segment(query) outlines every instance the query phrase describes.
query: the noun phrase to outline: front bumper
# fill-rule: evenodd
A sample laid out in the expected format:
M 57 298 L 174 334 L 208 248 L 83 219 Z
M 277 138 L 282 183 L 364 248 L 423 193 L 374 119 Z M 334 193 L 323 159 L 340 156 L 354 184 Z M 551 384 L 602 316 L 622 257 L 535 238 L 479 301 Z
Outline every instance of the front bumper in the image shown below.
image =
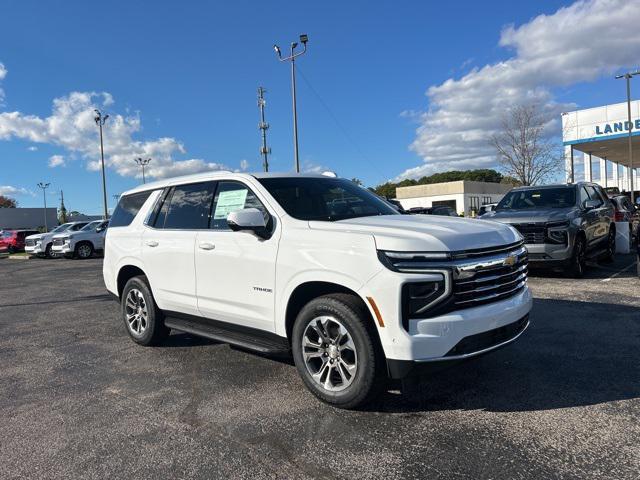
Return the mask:
M 45 253 L 44 249 L 42 248 L 41 244 L 38 244 L 34 246 L 25 246 L 25 252 L 30 255 L 41 255 Z
M 443 357 L 430 358 L 413 360 L 401 360 L 387 359 L 387 367 L 390 378 L 399 379 L 435 371 L 440 369 L 444 366 L 448 366 L 489 353 L 515 342 L 530 325 L 528 314 L 519 320 L 510 324 L 464 338 Z
M 548 267 L 561 266 L 567 263 L 571 260 L 573 253 L 573 241 L 569 241 L 569 245 L 555 244 L 527 244 L 525 245 L 528 251 L 529 265 L 535 267 Z
M 445 358 L 463 339 L 499 329 L 527 317 L 532 307 L 532 295 L 527 285 L 515 294 L 507 298 L 469 308 L 460 309 L 429 318 L 411 320 L 408 332 L 402 325 L 401 289 L 404 283 L 421 280 L 421 274 L 403 274 L 384 269 L 371 279 L 359 292 L 363 299 L 373 299 L 377 307 L 384 326 L 376 322 L 380 340 L 392 374 L 392 364 L 405 361 L 416 362 L 434 362 L 454 359 Z M 487 346 L 480 346 L 475 350 L 462 353 L 470 357 L 484 352 Z M 369 305 L 373 319 L 377 318 L 376 311 Z
M 65 244 L 61 245 L 52 245 L 51 252 L 55 255 L 63 255 L 73 253 L 73 249 L 70 244 Z

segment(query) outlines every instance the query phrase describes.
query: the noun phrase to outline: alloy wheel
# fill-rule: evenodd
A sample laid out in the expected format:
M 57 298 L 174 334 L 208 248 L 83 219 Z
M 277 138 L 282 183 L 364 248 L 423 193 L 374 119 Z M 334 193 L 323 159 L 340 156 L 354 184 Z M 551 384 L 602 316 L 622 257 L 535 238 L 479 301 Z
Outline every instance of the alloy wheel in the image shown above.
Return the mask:
M 88 244 L 83 244 L 78 247 L 78 256 L 81 258 L 89 258 L 91 255 L 91 248 Z
M 352 338 L 348 331 L 340 321 L 332 316 L 320 316 L 312 319 L 305 328 L 302 339 L 302 354 L 305 365 L 313 381 L 328 391 L 341 391 L 348 387 L 354 380 L 358 367 L 358 362 L 356 348 Z
M 147 328 L 148 322 L 148 314 L 146 302 L 143 295 L 140 290 L 134 288 L 128 291 L 125 303 L 125 314 L 128 328 L 134 336 L 141 336 Z

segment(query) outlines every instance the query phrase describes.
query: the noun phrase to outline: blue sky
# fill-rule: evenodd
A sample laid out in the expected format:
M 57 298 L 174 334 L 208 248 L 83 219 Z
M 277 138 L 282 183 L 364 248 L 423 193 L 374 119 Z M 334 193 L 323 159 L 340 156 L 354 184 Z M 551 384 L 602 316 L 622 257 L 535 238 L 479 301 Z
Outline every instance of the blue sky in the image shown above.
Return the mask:
M 158 177 L 172 173 L 173 162 L 193 160 L 180 166 L 179 172 L 225 167 L 261 170 L 256 89 L 260 84 L 268 90 L 267 101 L 271 171 L 289 171 L 292 165 L 289 65 L 277 63 L 272 45 L 277 42 L 283 49 L 301 33 L 310 35 L 308 53 L 299 60 L 298 94 L 301 161 L 305 169 L 329 168 L 346 177 L 359 177 L 369 186 L 402 176 L 414 176 L 441 170 L 490 166 L 492 159 L 469 143 L 469 136 L 457 143 L 456 114 L 446 114 L 451 97 L 474 101 L 462 78 L 482 82 L 483 68 L 503 62 L 531 59 L 553 55 L 553 47 L 531 53 L 529 42 L 547 29 L 558 34 L 553 21 L 568 23 L 575 34 L 557 39 L 575 50 L 581 30 L 574 24 L 611 10 L 610 0 L 588 2 L 557 12 L 572 2 L 549 1 L 373 2 L 369 1 L 300 3 L 270 2 L 142 2 L 120 1 L 103 2 L 10 0 L 3 2 L 0 18 L 0 60 L 6 72 L 0 83 L 0 187 L 15 195 L 21 206 L 41 206 L 37 181 L 51 182 L 51 202 L 57 190 L 64 189 L 67 208 L 88 213 L 101 212 L 100 173 L 90 168 L 99 153 L 94 131 L 72 131 L 74 120 L 95 103 L 121 122 L 117 134 L 108 120 L 104 141 L 116 143 L 107 173 L 109 197 L 137 185 L 133 160 L 136 150 L 159 152 Z M 608 74 L 633 62 L 627 53 L 588 73 L 575 68 L 575 59 L 558 65 L 559 74 L 536 77 L 522 94 L 542 88 L 541 101 L 554 106 L 594 106 L 624 100 L 623 85 Z M 57 97 L 65 108 L 72 92 L 105 92 L 109 94 L 78 99 L 70 114 L 43 133 L 39 121 L 52 115 L 52 103 Z M 458 156 L 448 157 L 446 150 L 452 142 L 466 147 Z M 594 39 L 594 62 L 605 56 Z M 477 98 L 497 96 L 496 90 L 488 89 Z M 512 38 L 502 35 L 508 25 L 514 25 Z M 540 14 L 548 14 L 546 23 L 531 21 Z M 626 38 L 618 25 L 611 25 L 618 36 Z M 140 143 L 130 148 L 124 144 L 130 138 Z M 58 159 L 59 166 L 49 167 L 53 155 Z M 427 97 L 427 88 L 440 86 Z M 158 138 L 172 139 L 161 145 Z M 632 18 L 636 30 L 639 18 Z

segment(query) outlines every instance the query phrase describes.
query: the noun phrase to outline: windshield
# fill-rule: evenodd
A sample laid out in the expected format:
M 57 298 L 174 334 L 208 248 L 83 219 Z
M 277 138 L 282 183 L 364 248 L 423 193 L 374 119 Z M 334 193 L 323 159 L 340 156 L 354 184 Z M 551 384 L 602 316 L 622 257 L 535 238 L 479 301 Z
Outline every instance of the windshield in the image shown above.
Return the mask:
M 575 205 L 576 200 L 574 187 L 559 187 L 555 188 L 532 189 L 522 190 L 513 190 L 507 193 L 499 203 L 496 208 L 497 210 L 541 209 L 550 208 L 567 208 Z
M 95 221 L 89 223 L 79 230 L 82 231 L 93 231 L 103 222 L 101 221 Z
M 262 184 L 289 215 L 301 220 L 335 221 L 366 216 L 397 215 L 397 211 L 372 193 L 349 180 L 332 178 L 294 177 L 264 178 L 258 180 Z
M 59 226 L 52 230 L 51 229 L 51 233 L 63 232 L 64 231 L 68 229 L 71 225 L 71 223 L 67 223 Z

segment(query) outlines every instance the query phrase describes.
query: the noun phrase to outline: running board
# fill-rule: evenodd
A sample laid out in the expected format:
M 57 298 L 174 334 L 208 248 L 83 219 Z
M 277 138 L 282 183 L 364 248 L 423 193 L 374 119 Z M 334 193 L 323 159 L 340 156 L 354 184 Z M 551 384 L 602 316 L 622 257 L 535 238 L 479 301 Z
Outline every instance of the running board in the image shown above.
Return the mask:
M 166 327 L 179 331 L 203 337 L 224 343 L 251 350 L 264 354 L 275 355 L 288 355 L 291 350 L 287 339 L 272 333 L 248 327 L 244 327 L 201 317 L 186 315 L 175 312 L 165 312 L 165 322 Z

